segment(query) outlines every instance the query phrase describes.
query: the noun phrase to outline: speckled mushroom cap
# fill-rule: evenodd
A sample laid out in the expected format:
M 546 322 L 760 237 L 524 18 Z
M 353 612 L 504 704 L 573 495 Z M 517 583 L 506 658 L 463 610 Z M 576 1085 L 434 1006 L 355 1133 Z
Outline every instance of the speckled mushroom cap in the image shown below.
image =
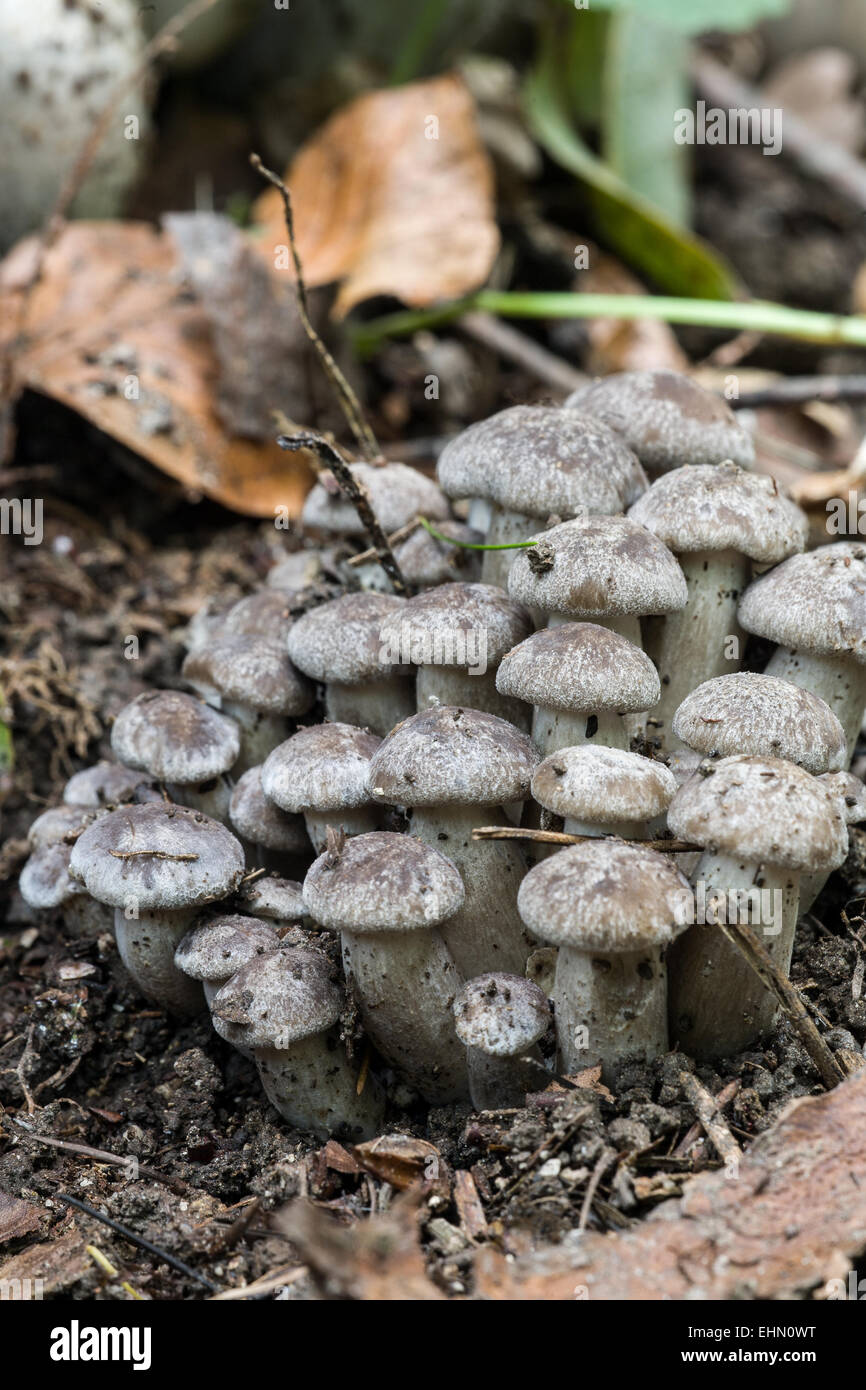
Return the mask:
M 466 639 L 461 640 L 459 634 L 481 634 L 486 644 L 485 655 L 488 668 L 496 666 L 504 654 L 533 631 L 533 622 L 524 607 L 497 587 L 485 584 L 460 582 L 441 585 L 425 591 L 408 600 L 401 608 L 383 621 L 381 629 L 382 642 L 411 660 L 412 664 L 463 667 L 474 665 L 475 643 L 471 643 L 468 657 Z
M 82 891 L 81 885 L 73 881 L 69 874 L 69 863 L 72 851 L 72 844 L 60 842 L 37 848 L 30 856 L 20 872 L 19 887 L 23 899 L 31 907 L 38 910 L 55 908 Z
M 180 785 L 191 785 L 209 780 L 227 771 L 238 758 L 240 740 L 238 725 L 193 696 L 173 690 L 155 690 L 144 692 L 123 708 L 116 717 L 111 734 L 112 748 L 119 759 L 130 767 L 142 769 L 161 780 Z
M 701 764 L 695 774 L 679 788 L 668 809 L 668 825 L 673 834 L 716 853 L 736 855 L 750 862 L 772 864 L 794 870 L 808 871 L 837 868 L 847 853 L 847 832 L 839 798 L 821 782 L 796 764 L 780 759 L 739 755 Z
M 746 472 L 730 461 L 713 466 L 683 466 L 660 476 L 630 510 L 629 517 L 654 533 L 677 555 L 696 551 L 733 549 L 761 564 L 774 564 L 803 549 L 808 535 L 808 520 L 798 506 L 781 492 L 775 480 L 767 475 Z
M 646 475 L 632 452 L 613 431 L 590 415 L 557 407 L 513 406 L 469 427 L 445 447 L 438 461 L 438 480 L 451 497 L 487 496 L 503 507 L 543 519 L 554 513 L 565 518 L 585 513 L 620 513 L 640 496 L 647 486 Z
M 292 946 L 259 956 L 245 965 L 217 992 L 211 1003 L 213 1027 L 225 1040 L 236 1046 L 287 1049 L 294 1043 L 327 1030 L 338 1021 L 343 1005 L 343 993 L 333 978 L 330 963 L 320 952 Z
M 283 810 L 265 795 L 261 782 L 262 767 L 256 766 L 244 773 L 233 788 L 229 808 L 229 818 L 235 831 L 251 843 L 271 850 L 289 854 L 305 854 L 311 849 L 303 818 Z
M 169 804 L 151 804 L 120 808 L 94 822 L 76 841 L 70 861 L 70 873 L 98 901 L 120 908 L 133 898 L 141 911 L 154 911 L 184 909 L 220 899 L 236 889 L 245 870 L 241 845 L 225 827 L 194 810 Z
M 431 520 L 448 518 L 450 514 L 449 502 L 437 484 L 417 470 L 401 463 L 391 463 L 379 466 L 356 462 L 350 470 L 356 480 L 367 489 L 373 509 L 386 534 L 397 530 L 421 514 Z M 331 474 L 327 484 L 317 482 L 304 500 L 302 519 L 303 525 L 346 536 L 363 535 L 364 528 L 353 505 L 339 489 Z
M 638 712 L 651 708 L 660 698 L 661 689 L 657 670 L 645 653 L 617 633 L 593 623 L 569 623 L 535 632 L 504 657 L 497 672 L 496 685 L 498 691 L 542 708 L 581 711 L 615 710 L 621 713 Z
M 673 734 L 704 756 L 725 757 L 736 753 L 784 758 L 801 766 L 814 775 L 843 768 L 847 760 L 846 738 L 841 723 L 823 699 L 792 683 L 764 674 L 743 672 L 724 675 L 702 683 L 686 697 L 673 716 Z
M 407 539 L 393 546 L 395 558 L 407 584 L 419 588 L 460 580 L 472 582 L 478 579 L 481 569 L 482 551 L 465 548 L 474 545 L 484 545 L 484 534 L 459 521 L 445 520 L 436 523 L 436 529 L 453 540 L 463 542 L 461 546 L 437 539 L 421 526 L 417 527 Z
M 313 920 L 328 930 L 362 932 L 400 932 L 433 928 L 454 914 L 463 905 L 464 893 L 462 878 L 450 859 L 414 837 L 390 832 L 374 832 L 349 838 L 338 854 L 326 850 L 311 866 L 304 883 L 304 901 Z
M 28 843 L 33 850 L 56 844 L 70 837 L 68 841 L 97 818 L 96 808 L 65 805 L 50 808 L 39 815 L 30 825 L 27 836 Z
M 287 600 L 287 595 L 274 588 L 265 588 L 241 599 L 228 610 L 220 624 L 222 633 L 267 638 L 284 644 L 292 625 L 292 619 Z
M 535 937 L 549 944 L 591 952 L 615 954 L 667 946 L 685 929 L 688 903 L 694 901 L 690 885 L 670 859 L 654 851 L 613 840 L 600 840 L 569 847 L 536 865 L 523 879 L 518 894 L 518 907 L 522 920 Z
M 275 928 L 259 918 L 233 914 L 224 914 L 212 917 L 198 924 L 182 938 L 175 953 L 174 961 L 179 970 L 194 980 L 211 982 L 228 979 L 251 960 L 279 948 L 280 941 Z
M 63 802 L 74 807 L 93 808 L 124 803 L 135 799 L 137 790 L 152 784 L 152 779 L 140 770 L 133 770 L 119 763 L 101 761 L 93 766 L 75 773 L 66 784 L 63 794 Z
M 262 766 L 262 788 L 266 797 L 284 810 L 295 813 L 310 811 L 322 813 L 367 805 L 370 800 L 367 784 L 371 759 L 381 743 L 380 738 L 366 730 L 342 723 L 327 723 L 302 729 L 271 752 Z
M 673 773 L 661 763 L 624 750 L 600 746 L 573 746 L 551 754 L 540 763 L 532 778 L 531 789 L 534 800 L 556 815 L 584 820 L 601 825 L 621 822 L 649 820 L 665 812 L 676 790 L 677 783 Z
M 246 913 L 278 922 L 297 922 L 308 915 L 303 901 L 302 886 L 300 882 L 283 879 L 275 875 L 269 875 L 243 884 L 236 895 Z
M 677 560 L 665 544 L 644 527 L 622 515 L 577 518 L 542 532 L 536 539 L 545 543 L 543 568 L 535 551 L 527 549 L 517 551 L 508 576 L 508 589 L 513 598 L 552 612 L 588 617 L 610 614 L 662 615 L 684 608 L 688 597 L 687 583 Z
M 386 679 L 400 670 L 382 659 L 381 626 L 406 606 L 407 600 L 391 594 L 365 592 L 347 594 L 310 610 L 296 621 L 288 638 L 289 655 L 297 668 L 316 681 L 354 685 L 377 679 Z
M 491 1056 L 502 1057 L 512 1056 L 533 1045 L 544 1035 L 549 1025 L 551 1013 L 547 998 L 538 985 L 523 977 L 510 974 L 493 972 L 478 976 L 465 985 L 455 999 L 453 1011 L 457 1036 L 467 1047 L 474 1047 Z
M 858 824 L 866 819 L 866 785 L 860 778 L 845 770 L 840 770 L 819 775 L 817 780 L 835 795 L 841 798 L 843 805 L 842 811 L 846 824 Z
M 860 662 L 866 662 L 866 546 L 861 542 L 838 542 L 787 559 L 775 569 L 755 580 L 746 590 L 739 604 L 738 618 L 745 630 L 795 650 L 800 649 L 820 655 L 848 655 Z
M 229 700 L 262 713 L 281 716 L 297 716 L 306 712 L 314 702 L 315 694 L 310 682 L 294 668 L 287 654 L 285 644 L 274 638 L 259 637 L 241 633 L 225 634 L 220 633 L 205 644 L 189 652 L 182 665 L 182 678 L 206 698 Z
M 407 806 L 425 806 L 453 804 L 494 806 L 527 798 L 530 779 L 539 757 L 528 737 L 508 722 L 489 713 L 464 708 L 437 706 L 423 711 L 401 722 L 383 741 L 371 760 L 368 786 L 374 801 Z
M 677 468 L 685 462 L 700 465 L 713 465 L 729 459 L 747 469 L 754 463 L 754 444 L 726 402 L 682 373 L 664 369 L 616 373 L 574 391 L 565 402 L 566 408 L 577 408 L 596 416 L 622 436 L 652 476 Z

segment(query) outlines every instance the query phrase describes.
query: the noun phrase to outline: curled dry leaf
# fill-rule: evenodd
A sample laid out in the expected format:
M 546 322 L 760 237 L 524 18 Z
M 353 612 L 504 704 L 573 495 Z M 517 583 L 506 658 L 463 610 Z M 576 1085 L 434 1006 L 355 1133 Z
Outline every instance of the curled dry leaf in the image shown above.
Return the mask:
M 412 306 L 424 306 L 473 291 L 486 280 L 500 243 L 495 218 L 493 169 L 477 130 L 475 105 L 464 83 L 457 76 L 450 75 L 364 95 L 339 110 L 297 154 L 286 177 L 293 202 L 298 247 L 307 284 L 311 286 L 342 282 L 334 311 L 340 316 L 365 299 L 378 295 L 391 295 Z M 286 243 L 282 203 L 277 190 L 267 190 L 257 202 L 253 216 L 262 225 L 261 253 L 273 258 Z
M 272 517 L 279 506 L 296 515 L 311 480 L 301 455 L 290 462 L 272 440 L 230 436 L 217 412 L 222 367 L 214 348 L 213 321 L 183 282 L 173 241 L 143 223 L 80 222 L 69 224 L 47 254 L 43 273 L 30 298 L 22 341 L 14 347 L 12 388 L 16 395 L 27 388 L 58 400 L 178 481 L 193 495 L 207 495 L 243 514 Z M 0 353 L 10 348 L 8 337 L 17 323 L 21 296 L 32 275 L 35 241 L 20 242 L 0 266 Z M 275 400 L 274 406 L 286 407 L 286 400 Z
M 405 1190 L 415 1183 L 420 1183 L 424 1191 L 441 1191 L 447 1195 L 450 1191 L 450 1172 L 437 1148 L 427 1141 L 404 1135 L 397 1134 L 379 1137 L 354 1147 L 353 1151 L 360 1164 L 372 1175 L 400 1190 Z

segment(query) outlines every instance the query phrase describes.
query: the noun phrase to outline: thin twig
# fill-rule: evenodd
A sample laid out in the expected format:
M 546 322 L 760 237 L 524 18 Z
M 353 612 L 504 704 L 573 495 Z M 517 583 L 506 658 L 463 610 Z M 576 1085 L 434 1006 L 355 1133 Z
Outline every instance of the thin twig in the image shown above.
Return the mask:
M 728 402 L 733 410 L 780 405 L 799 405 L 815 401 L 831 402 L 861 401 L 866 400 L 866 375 L 859 374 L 846 377 L 831 375 L 806 376 L 786 378 L 763 387 L 742 393 Z
M 336 478 L 342 491 L 348 496 L 372 542 L 376 557 L 390 579 L 396 592 L 406 594 L 408 589 L 385 533 L 372 507 L 367 490 L 354 476 L 349 466 L 332 444 L 319 435 L 304 433 L 293 435 L 278 435 L 277 442 L 280 447 L 288 451 L 310 450 L 326 463 Z
M 514 839 L 561 845 L 573 845 L 588 842 L 598 842 L 600 837 L 595 837 L 520 827 L 474 827 L 472 832 L 473 840 L 497 840 Z M 630 840 L 626 843 L 642 848 L 668 852 L 696 852 L 701 848 L 686 841 L 671 839 L 653 839 L 651 840 Z
M 199 860 L 199 855 L 195 853 L 175 853 L 150 849 L 139 849 L 135 850 L 123 851 L 110 850 L 109 854 L 113 857 L 121 859 L 145 858 L 183 862 L 193 862 Z
M 140 1164 L 134 1156 L 125 1157 L 101 1149 L 32 1132 L 21 1121 L 10 1117 L 22 1133 L 11 1137 L 29 1139 L 36 1143 L 56 1148 L 62 1151 L 79 1154 L 95 1161 L 127 1169 L 128 1172 L 134 1170 L 137 1179 L 141 1179 L 158 1182 L 180 1195 L 187 1195 L 191 1190 L 189 1185 L 181 1180 L 163 1174 L 156 1170 Z
M 421 526 L 421 518 L 415 518 L 388 536 L 388 543 L 392 548 L 406 540 Z M 377 551 L 371 547 L 362 552 L 353 555 L 345 562 L 348 567 L 354 568 L 373 561 L 377 559 Z
M 733 1160 L 738 1161 L 742 1155 L 740 1147 L 719 1111 L 721 1096 L 713 1096 L 692 1073 L 682 1071 L 679 1078 L 683 1091 L 699 1122 L 722 1160 L 726 1162 Z
M 311 320 L 301 262 L 296 243 L 291 195 L 287 185 L 277 174 L 265 166 L 258 154 L 252 153 L 249 162 L 281 194 L 287 233 L 295 271 L 295 286 L 298 309 L 303 326 L 321 361 L 324 369 L 337 395 L 349 426 L 363 455 L 370 460 L 380 456 L 379 446 L 354 391 L 314 327 Z
M 308 1266 L 292 1264 L 280 1267 L 250 1284 L 225 1290 L 214 1295 L 212 1301 L 236 1301 L 248 1298 L 260 1298 L 294 1283 L 309 1271 Z
M 721 930 L 741 954 L 769 991 L 774 995 L 796 1031 L 821 1077 L 826 1088 L 831 1089 L 845 1078 L 845 1073 L 832 1052 L 815 1027 L 799 993 L 779 970 L 754 932 L 746 924 L 732 923 L 720 923 Z
M 569 393 L 587 384 L 589 377 L 522 332 L 491 314 L 478 311 L 468 313 L 458 320 L 456 326 L 475 340 L 498 354 L 524 368 L 553 389 Z
M 740 1078 L 736 1078 L 724 1087 L 713 1099 L 715 1111 L 720 1112 L 738 1093 L 742 1084 Z M 703 1127 L 697 1122 L 690 1127 L 686 1134 L 673 1151 L 673 1158 L 685 1157 L 691 1147 L 699 1137 Z
M 147 1252 L 185 1276 L 201 1284 L 214 1294 L 221 1292 L 220 1286 L 168 1252 L 148 1241 L 126 1226 L 78 1199 L 67 1194 L 59 1192 L 54 1195 L 59 1201 L 77 1208 L 94 1219 L 104 1224 L 128 1241 Z
M 605 1172 L 616 1155 L 615 1149 L 604 1147 L 596 1162 L 585 1192 L 577 1229 L 578 1236 L 582 1234 L 587 1225 L 593 1202 L 601 1180 Z
M 509 1200 L 516 1190 L 537 1167 L 543 1161 L 555 1156 L 570 1140 L 592 1113 L 591 1107 L 587 1107 L 579 1110 L 574 1114 L 561 1135 L 555 1141 L 547 1137 L 529 1157 L 521 1171 L 512 1182 L 493 1196 L 489 1204 L 491 1208 Z

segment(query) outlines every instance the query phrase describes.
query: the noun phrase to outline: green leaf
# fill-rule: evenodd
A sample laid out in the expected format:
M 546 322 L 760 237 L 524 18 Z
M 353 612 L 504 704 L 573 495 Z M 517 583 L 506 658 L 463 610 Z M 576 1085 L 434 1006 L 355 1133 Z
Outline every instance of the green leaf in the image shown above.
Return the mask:
M 790 7 L 789 0 L 695 0 L 588 0 L 592 9 L 607 11 L 630 11 L 644 21 L 652 21 L 684 34 L 697 34 L 712 30 L 726 30 L 737 31 L 749 28 L 760 20 L 785 14 Z
M 626 262 L 668 293 L 703 299 L 724 299 L 733 297 L 739 287 L 732 270 L 704 242 L 671 221 L 644 196 L 631 190 L 612 170 L 587 147 L 575 129 L 564 90 L 560 61 L 562 51 L 558 30 L 551 28 L 543 36 L 539 55 L 525 85 L 524 98 L 528 122 L 533 135 L 555 161 L 580 179 L 599 233 Z
M 14 766 L 14 749 L 11 731 L 7 724 L 0 720 L 0 774 L 11 772 Z
M 688 42 L 683 36 L 625 10 L 610 17 L 604 67 L 602 145 L 604 160 L 633 192 L 650 200 L 672 221 L 686 227 L 691 221 L 689 162 L 686 148 L 673 139 L 674 112 L 690 106 L 690 92 L 687 74 Z

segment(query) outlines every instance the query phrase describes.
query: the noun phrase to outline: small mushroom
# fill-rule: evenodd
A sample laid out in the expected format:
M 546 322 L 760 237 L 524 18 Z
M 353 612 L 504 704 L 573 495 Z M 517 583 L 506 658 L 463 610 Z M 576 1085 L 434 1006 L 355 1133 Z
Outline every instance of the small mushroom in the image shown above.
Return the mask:
M 567 1075 L 601 1063 L 603 1082 L 615 1085 L 620 1068 L 628 1061 L 650 1061 L 668 1050 L 666 949 L 684 929 L 683 900 L 692 898 L 688 882 L 668 858 L 654 851 L 612 840 L 572 846 L 538 864 L 522 882 L 518 902 L 525 924 L 537 938 L 559 948 L 552 996 L 561 1066 Z
M 245 964 L 258 957 L 280 948 L 280 940 L 276 928 L 259 918 L 233 914 L 217 914 L 198 922 L 179 942 L 174 957 L 176 967 L 190 978 L 201 982 L 206 1000 L 210 1007 L 216 994 Z
M 660 694 L 659 677 L 648 655 L 615 632 L 593 623 L 569 623 L 536 632 L 506 654 L 497 672 L 497 690 L 535 706 L 532 735 L 537 748 L 545 755 L 567 746 L 589 743 L 629 749 L 630 735 L 621 715 L 628 713 L 643 713 L 657 703 Z
M 738 670 L 744 641 L 737 619 L 737 603 L 750 577 L 750 562 L 769 566 L 804 548 L 809 526 L 804 513 L 780 491 L 778 483 L 770 476 L 747 473 L 732 462 L 713 465 L 685 466 L 661 475 L 629 511 L 629 517 L 652 531 L 678 558 L 688 586 L 688 601 L 683 609 L 644 623 L 645 645 L 657 665 L 662 684 L 661 699 L 652 719 L 664 747 L 677 746 L 670 727 L 675 711 L 690 692 L 703 681 Z
M 325 846 L 328 828 L 355 835 L 378 829 L 382 813 L 373 805 L 368 786 L 370 761 L 382 741 L 366 730 L 339 723 L 311 726 L 298 732 L 271 753 L 262 768 L 262 788 L 266 797 L 285 812 L 303 815 L 309 837 L 318 854 Z
M 496 670 L 504 654 L 534 631 L 529 612 L 499 589 L 484 584 L 450 583 L 427 590 L 411 599 L 381 624 L 381 642 L 395 663 L 417 667 L 416 694 L 418 711 L 434 706 L 462 706 L 487 712 L 528 728 L 528 712 L 521 701 L 502 696 L 496 689 Z
M 143 994 L 175 1014 L 184 1015 L 198 1012 L 203 1004 L 201 988 L 176 969 L 173 952 L 203 905 L 226 897 L 238 887 L 245 868 L 241 846 L 225 827 L 196 811 L 180 806 L 152 803 L 121 808 L 96 820 L 76 840 L 70 859 L 69 872 L 97 901 L 115 907 L 115 933 L 121 960 Z
M 415 710 L 414 692 L 405 669 L 393 665 L 384 654 L 380 633 L 383 622 L 405 606 L 407 601 L 391 594 L 351 593 L 308 610 L 294 625 L 288 639 L 289 654 L 294 664 L 313 680 L 325 683 L 325 708 L 329 720 L 367 728 L 382 736 Z
M 138 800 L 152 785 L 153 779 L 139 770 L 135 770 L 118 763 L 103 761 L 74 774 L 66 783 L 63 794 L 64 804 L 85 808 L 94 808 L 117 805 Z
M 841 809 L 846 825 L 856 825 L 866 821 L 866 786 L 860 778 L 848 772 L 840 770 L 819 775 L 816 779 L 841 801 Z M 825 869 L 815 873 L 803 873 L 800 882 L 799 916 L 802 916 L 810 910 L 822 891 L 830 875 L 830 871 Z
M 803 769 L 786 760 L 739 755 L 701 764 L 695 774 L 679 788 L 669 807 L 668 820 L 672 833 L 705 848 L 691 876 L 695 889 L 693 924 L 671 955 L 671 1021 L 674 1034 L 686 1052 L 697 1058 L 728 1056 L 746 1049 L 772 1028 L 777 1012 L 776 1000 L 720 929 L 719 920 L 750 924 L 781 972 L 788 975 L 794 940 L 801 873 L 837 868 L 847 852 L 847 833 L 839 798 Z
M 463 903 L 463 886 L 458 871 L 448 858 L 414 838 L 394 833 L 382 832 L 356 836 L 338 849 L 329 849 L 313 863 L 304 883 L 304 899 L 311 917 L 322 927 L 341 933 L 343 961 L 347 979 L 357 996 L 365 1029 L 382 1056 L 405 1076 L 428 1102 L 438 1104 L 465 1098 L 469 1090 L 465 1052 L 454 1032 L 451 1009 L 463 981 L 438 929 Z
M 386 534 L 399 530 L 421 513 L 432 521 L 447 520 L 450 515 L 450 506 L 440 487 L 418 470 L 397 461 L 381 465 L 354 463 L 349 467 L 356 481 L 366 489 L 372 509 Z M 301 519 L 304 527 L 317 529 L 331 535 L 350 537 L 365 537 L 365 528 L 351 500 L 342 492 L 336 479 L 329 473 L 310 490 L 304 502 Z
M 444 853 L 457 867 L 465 888 L 464 904 L 441 925 L 440 932 L 461 974 L 468 979 L 494 968 L 522 973 L 530 948 L 516 907 L 517 889 L 527 867 L 519 846 L 509 841 L 475 842 L 472 828 L 500 819 L 499 806 L 526 798 L 537 756 L 528 737 L 502 719 L 474 709 L 440 707 L 423 711 L 400 724 L 379 746 L 369 764 L 369 789 L 374 800 L 412 808 L 411 834 Z
M 293 623 L 287 596 L 273 588 L 263 588 L 239 600 L 228 609 L 219 625 L 223 634 L 252 636 L 278 642 L 284 647 Z
M 823 699 L 785 680 L 752 672 L 740 672 L 707 680 L 690 693 L 676 711 L 671 725 L 675 736 L 688 748 L 705 757 L 719 758 L 740 754 L 781 758 L 795 763 L 814 775 L 842 769 L 847 763 L 845 734 L 840 722 Z
M 244 844 L 250 847 L 249 861 L 257 867 L 292 870 L 296 868 L 298 857 L 309 854 L 311 846 L 302 816 L 284 811 L 265 795 L 261 781 L 262 767 L 253 767 L 242 775 L 232 791 L 229 809 L 229 818 L 233 829 Z
M 276 637 L 253 636 L 247 633 L 226 633 L 221 631 L 204 644 L 189 652 L 182 666 L 182 678 L 211 705 L 235 720 L 240 729 L 240 751 L 232 772 L 236 775 L 262 763 L 269 753 L 285 739 L 289 731 L 287 720 L 305 714 L 314 703 L 314 691 L 309 681 L 294 668 L 286 652 L 285 643 Z
M 309 919 L 303 900 L 303 885 L 299 882 L 284 879 L 275 875 L 270 875 L 242 882 L 235 898 L 245 914 L 275 921 L 279 924 L 298 923 Z
M 94 939 L 106 932 L 112 933 L 113 913 L 101 904 L 94 901 L 69 874 L 69 863 L 72 852 L 72 843 L 60 841 L 34 850 L 23 867 L 19 877 L 19 887 L 23 900 L 37 912 L 60 908 L 63 925 L 71 935 Z
M 666 369 L 617 372 L 578 389 L 567 398 L 565 408 L 576 408 L 596 417 L 618 433 L 634 452 L 651 478 L 686 464 L 715 465 L 729 459 L 746 469 L 754 463 L 754 443 L 728 404 L 719 395 L 704 388 L 684 374 Z
M 370 1139 L 380 1130 L 385 1105 L 377 1082 L 369 1074 L 359 1094 L 357 1074 L 350 1065 L 336 1029 L 344 1003 L 342 992 L 333 979 L 330 963 L 319 952 L 292 946 L 256 956 L 245 965 L 213 996 L 212 1016 L 215 1029 L 226 1041 L 253 1054 L 267 1098 L 289 1124 L 323 1138 L 336 1134 L 353 1140 Z
M 665 813 L 677 787 L 673 773 L 661 763 L 620 749 L 582 745 L 559 750 L 542 761 L 534 772 L 531 787 L 533 797 L 541 806 L 564 819 L 564 830 L 570 834 L 592 836 L 614 835 L 626 839 L 639 839 L 649 835 L 648 823 Z
M 173 800 L 201 811 L 212 818 L 223 821 L 227 819 L 231 788 L 225 775 L 237 760 L 240 747 L 240 732 L 237 724 L 190 695 L 175 690 L 152 690 L 143 693 L 121 709 L 116 718 L 111 733 L 112 748 L 120 760 L 131 768 L 143 770 L 165 784 Z
M 551 1014 L 548 1002 L 540 988 L 524 977 L 501 973 L 488 973 L 471 980 L 459 993 L 453 1007 L 457 1035 L 467 1048 L 470 1097 L 476 1111 L 524 1105 L 527 1092 L 544 1089 L 544 1065 L 538 1042 L 549 1026 Z
M 456 520 L 436 521 L 436 530 L 457 544 L 439 539 L 422 526 L 418 525 L 404 541 L 394 543 L 393 550 L 396 561 L 407 584 L 414 590 L 421 590 L 458 580 L 466 582 L 478 582 L 481 571 L 481 551 L 469 547 L 483 545 L 485 533 Z M 368 570 L 362 567 L 359 579 L 362 587 L 383 589 L 389 582 L 380 566 L 376 565 Z
M 766 674 L 792 682 L 824 699 L 839 719 L 846 733 L 849 761 L 858 736 L 866 702 L 866 545 L 860 542 L 836 542 L 803 554 L 794 555 L 751 584 L 740 601 L 739 619 L 745 630 L 779 644 L 766 669 Z

